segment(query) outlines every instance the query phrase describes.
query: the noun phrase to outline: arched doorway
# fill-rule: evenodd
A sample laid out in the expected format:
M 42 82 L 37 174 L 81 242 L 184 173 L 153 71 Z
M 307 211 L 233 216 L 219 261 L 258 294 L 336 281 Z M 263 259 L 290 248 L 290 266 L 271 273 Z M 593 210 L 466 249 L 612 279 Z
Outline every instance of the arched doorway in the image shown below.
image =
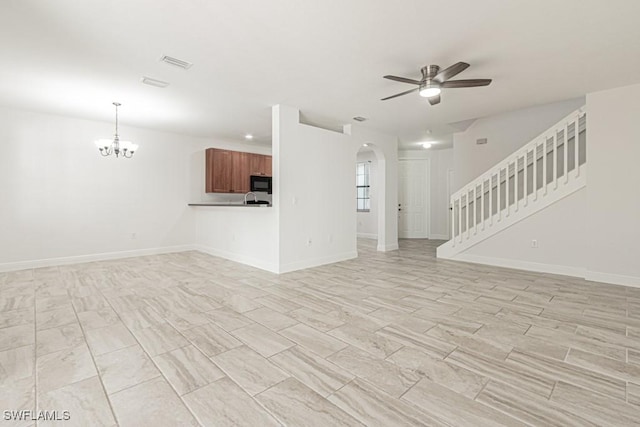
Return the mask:
M 371 241 L 371 247 L 375 248 L 380 251 L 386 250 L 386 223 L 385 194 L 386 190 L 385 169 L 385 156 L 381 149 L 372 143 L 365 143 L 359 149 L 356 155 L 356 197 L 357 219 L 357 235 L 359 239 L 366 239 Z M 364 247 L 370 246 L 365 241 Z

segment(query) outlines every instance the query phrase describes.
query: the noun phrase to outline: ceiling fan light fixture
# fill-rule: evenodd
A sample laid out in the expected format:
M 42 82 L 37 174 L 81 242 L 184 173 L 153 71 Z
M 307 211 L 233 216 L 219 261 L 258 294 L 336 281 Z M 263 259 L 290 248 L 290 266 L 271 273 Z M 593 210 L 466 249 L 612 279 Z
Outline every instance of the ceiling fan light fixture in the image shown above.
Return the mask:
M 429 65 L 421 68 L 422 78 L 421 80 L 391 75 L 385 75 L 383 78 L 407 84 L 418 85 L 415 88 L 390 96 L 380 99 L 383 101 L 416 92 L 422 97 L 428 98 L 429 105 L 438 105 L 441 101 L 440 94 L 442 88 L 462 88 L 484 86 L 491 84 L 492 80 L 486 79 L 449 80 L 453 77 L 459 74 L 470 66 L 467 62 L 459 62 L 443 70 L 437 65 Z
M 421 87 L 419 92 L 420 96 L 428 98 L 440 95 L 441 91 L 440 87 L 437 86 L 430 83 L 426 83 L 424 87 Z

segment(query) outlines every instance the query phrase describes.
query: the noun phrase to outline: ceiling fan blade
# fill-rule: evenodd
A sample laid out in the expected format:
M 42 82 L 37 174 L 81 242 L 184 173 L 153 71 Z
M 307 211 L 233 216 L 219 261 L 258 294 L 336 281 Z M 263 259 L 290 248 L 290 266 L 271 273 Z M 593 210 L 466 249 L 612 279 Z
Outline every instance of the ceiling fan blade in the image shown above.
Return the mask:
M 395 81 L 412 84 L 420 85 L 421 81 L 416 80 L 407 78 L 390 75 L 386 75 L 382 77 L 388 79 Z
M 429 102 L 431 105 L 435 105 L 441 102 L 441 96 L 439 95 L 435 95 L 437 96 L 427 98 Z
M 433 79 L 439 82 L 444 82 L 449 79 L 460 73 L 470 66 L 470 64 L 463 62 L 459 62 L 439 72 Z
M 471 79 L 467 80 L 460 80 L 446 81 L 440 84 L 440 88 L 457 88 L 472 87 L 485 86 L 489 85 L 492 81 L 491 79 Z
M 386 100 L 394 98 L 405 95 L 410 93 L 415 92 L 419 90 L 419 88 L 415 88 L 407 91 L 396 94 L 385 98 L 380 99 L 382 100 Z

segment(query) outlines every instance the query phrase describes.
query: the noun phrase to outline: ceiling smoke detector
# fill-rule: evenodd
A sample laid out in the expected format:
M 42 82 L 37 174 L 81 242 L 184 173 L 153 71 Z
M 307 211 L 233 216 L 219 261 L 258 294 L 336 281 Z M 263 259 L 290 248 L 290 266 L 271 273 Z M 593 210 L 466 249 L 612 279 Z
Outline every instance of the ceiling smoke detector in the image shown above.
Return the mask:
M 169 82 L 164 81 L 145 76 L 143 76 L 140 81 L 144 84 L 145 84 L 156 87 L 163 88 L 167 87 L 169 84 Z
M 360 116 L 355 116 L 357 117 L 353 117 L 353 120 L 360 122 L 363 122 L 367 120 L 367 118 Z
M 171 65 L 185 69 L 189 69 L 193 64 L 193 63 L 175 58 L 170 56 L 164 55 L 160 58 L 160 61 L 164 62 Z

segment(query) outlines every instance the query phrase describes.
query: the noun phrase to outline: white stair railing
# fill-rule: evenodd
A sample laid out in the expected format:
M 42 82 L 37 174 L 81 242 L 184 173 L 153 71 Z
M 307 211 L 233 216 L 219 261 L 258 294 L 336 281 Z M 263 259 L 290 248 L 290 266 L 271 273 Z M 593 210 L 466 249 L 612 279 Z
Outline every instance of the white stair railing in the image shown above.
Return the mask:
M 568 188 L 570 182 L 578 179 L 581 173 L 580 169 L 586 162 L 586 115 L 582 108 L 569 114 L 547 130 L 452 195 L 450 200 L 452 248 L 461 245 L 465 247 L 477 240 L 481 240 L 503 228 L 505 224 L 499 226 L 501 222 L 513 222 L 515 216 L 522 216 L 524 211 L 532 212 L 530 204 L 552 203 L 558 197 L 548 197 L 551 193 L 558 192 L 559 184 Z

